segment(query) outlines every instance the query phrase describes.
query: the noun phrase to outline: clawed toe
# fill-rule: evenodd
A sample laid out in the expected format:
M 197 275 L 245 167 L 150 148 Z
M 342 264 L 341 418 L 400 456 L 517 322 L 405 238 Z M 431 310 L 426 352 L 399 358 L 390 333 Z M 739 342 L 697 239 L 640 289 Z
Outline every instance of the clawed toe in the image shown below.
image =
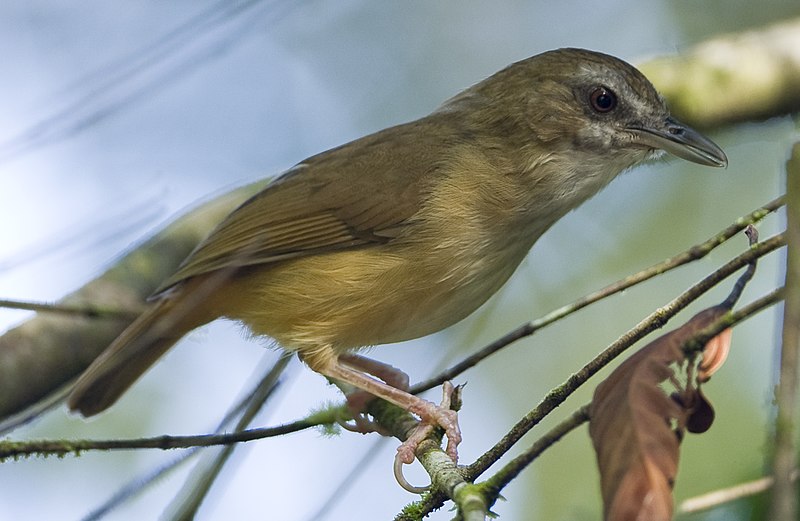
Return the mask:
M 410 484 L 406 479 L 403 473 L 403 467 L 406 463 L 401 456 L 401 450 L 399 449 L 395 457 L 393 467 L 394 476 L 398 484 L 404 489 L 413 494 L 421 494 L 431 489 L 431 484 L 424 487 L 418 487 Z M 413 453 L 412 455 L 412 461 L 413 459 Z
M 395 477 L 401 487 L 413 493 L 421 493 L 429 489 L 429 487 L 417 487 L 410 484 L 403 476 L 402 465 L 413 463 L 418 445 L 427 438 L 436 427 L 444 429 L 447 440 L 446 453 L 456 464 L 458 459 L 457 448 L 462 439 L 456 411 L 450 409 L 451 404 L 459 399 L 458 395 L 459 389 L 454 387 L 450 382 L 446 382 L 443 387 L 443 398 L 441 404 L 438 406 L 430 402 L 423 402 L 415 406 L 411 412 L 419 415 L 422 421 L 409 435 L 407 439 L 398 447 L 394 463 L 394 471 Z
M 370 420 L 365 412 L 369 402 L 376 398 L 365 391 L 358 391 L 347 396 L 347 406 L 351 413 L 353 422 L 337 419 L 337 423 L 343 428 L 348 431 L 363 434 L 375 432 L 385 436 L 392 435 L 389 431 L 376 422 Z

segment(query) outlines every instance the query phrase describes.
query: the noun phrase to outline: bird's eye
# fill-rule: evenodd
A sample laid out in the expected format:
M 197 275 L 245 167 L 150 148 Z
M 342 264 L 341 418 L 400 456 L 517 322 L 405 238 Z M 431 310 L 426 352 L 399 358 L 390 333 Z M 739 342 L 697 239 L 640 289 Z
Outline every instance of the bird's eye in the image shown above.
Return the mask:
M 614 92 L 604 87 L 597 87 L 590 93 L 590 101 L 593 109 L 598 112 L 605 113 L 612 111 L 617 105 L 617 98 Z

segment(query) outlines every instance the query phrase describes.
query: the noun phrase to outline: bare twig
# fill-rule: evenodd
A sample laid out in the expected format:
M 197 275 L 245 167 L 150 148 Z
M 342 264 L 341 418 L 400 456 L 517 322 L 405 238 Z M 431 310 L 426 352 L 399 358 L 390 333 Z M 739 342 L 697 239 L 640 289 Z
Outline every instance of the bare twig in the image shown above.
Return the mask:
M 236 445 L 225 445 L 222 449 L 214 453 L 204 453 L 204 457 L 197 464 L 182 488 L 168 507 L 162 519 L 166 520 L 181 521 L 194 519 L 196 514 L 222 469 L 233 453 Z M 254 391 L 248 395 L 246 407 L 234 428 L 234 432 L 241 432 L 249 426 L 257 414 L 264 406 L 277 388 L 280 378 L 292 357 L 291 353 L 284 353 L 279 358 L 265 374 Z
M 538 423 L 586 380 L 574 375 L 564 383 L 553 390 L 522 420 L 515 425 L 503 439 L 462 472 L 466 481 L 473 481 L 510 449 L 520 438 Z M 535 442 L 527 452 L 502 469 L 495 481 L 494 477 L 486 482 L 492 484 L 482 489 L 487 495 L 486 501 L 490 506 L 505 484 L 525 467 L 531 463 L 540 453 L 583 422 L 585 413 L 582 408 L 573 413 L 570 417 Z M 687 345 L 694 345 L 695 341 L 703 343 L 723 330 L 736 324 L 777 303 L 782 299 L 783 288 L 779 288 L 735 311 L 727 313 L 708 327 L 698 332 Z M 421 519 L 425 515 L 441 507 L 448 498 L 443 494 L 435 492 L 410 508 L 420 517 L 399 517 L 395 520 Z M 583 368 L 581 373 L 594 364 L 599 363 L 604 354 L 622 346 L 621 340 L 628 337 L 654 315 L 651 315 Z M 755 257 L 750 256 L 751 249 L 730 262 L 715 273 L 737 263 L 750 264 Z M 684 300 L 686 295 L 702 285 L 702 281 L 660 310 L 668 310 L 673 308 L 675 303 Z M 782 236 L 777 236 L 764 242 L 781 242 L 774 240 Z M 774 250 L 770 247 L 767 252 L 762 252 L 760 256 Z
M 154 484 L 161 478 L 178 467 L 200 451 L 201 447 L 192 447 L 169 461 L 130 479 L 127 483 L 123 485 L 109 498 L 82 518 L 82 521 L 96 521 L 103 518 L 117 508 L 126 501 L 134 497 L 149 486 Z M 273 364 L 269 371 L 261 379 L 256 386 L 244 391 L 244 398 L 230 408 L 214 430 L 215 433 L 223 432 L 245 409 L 257 394 L 263 395 L 263 391 L 272 387 L 273 391 L 277 388 L 278 382 L 273 387 L 275 372 L 284 370 L 277 364 Z
M 0 461 L 10 458 L 17 458 L 35 455 L 52 455 L 63 456 L 91 450 L 103 450 L 160 449 L 164 450 L 223 445 L 252 441 L 291 433 L 322 425 L 335 423 L 336 412 L 328 411 L 324 414 L 273 427 L 244 430 L 236 433 L 177 436 L 166 435 L 148 438 L 99 440 L 64 440 L 0 441 Z
M 119 319 L 131 321 L 135 319 L 141 312 L 141 310 L 126 310 L 87 305 L 73 305 L 58 303 L 50 303 L 5 299 L 0 299 L 0 308 L 16 309 L 39 312 L 56 313 L 68 315 L 75 315 L 87 318 L 100 318 Z
M 572 415 L 536 441 L 530 449 L 515 458 L 489 479 L 486 483 L 491 485 L 497 494 L 515 477 L 526 467 L 535 460 L 538 455 L 569 432 L 584 422 L 588 420 L 588 405 L 578 409 Z M 703 337 L 709 338 L 730 327 L 756 314 L 762 310 L 781 301 L 783 289 L 779 288 L 741 308 L 737 311 L 726 315 L 712 325 L 716 327 L 716 333 L 710 333 L 715 329 L 701 330 L 693 340 Z M 477 465 L 471 465 L 465 473 L 467 479 L 476 479 L 473 470 L 477 470 Z
M 729 295 L 720 305 L 724 308 L 729 309 L 733 309 L 748 283 L 755 274 L 758 259 L 754 259 L 748 266 L 746 270 L 736 281 Z M 759 241 L 759 233 L 753 225 L 749 225 L 745 230 L 750 246 L 754 246 Z
M 524 435 L 596 373 L 634 343 L 650 332 L 663 326 L 672 317 L 717 284 L 733 273 L 750 263 L 754 259 L 767 254 L 784 245 L 783 235 L 777 235 L 752 247 L 697 283 L 666 305 L 654 311 L 574 374 L 562 384 L 549 392 L 538 405 L 513 427 L 507 435 L 469 467 L 468 475 L 479 475 L 504 454 Z
M 691 498 L 685 500 L 679 505 L 678 510 L 680 514 L 689 514 L 711 509 L 736 500 L 753 496 L 769 490 L 774 484 L 774 479 L 771 475 L 722 489 L 717 490 Z M 797 480 L 798 474 L 797 468 L 792 473 L 791 478 L 793 482 Z
M 484 483 L 494 490 L 498 493 L 506 486 L 541 454 L 567 434 L 589 420 L 589 405 L 587 404 L 578 409 L 544 435 L 537 439 L 531 447 L 510 461 Z

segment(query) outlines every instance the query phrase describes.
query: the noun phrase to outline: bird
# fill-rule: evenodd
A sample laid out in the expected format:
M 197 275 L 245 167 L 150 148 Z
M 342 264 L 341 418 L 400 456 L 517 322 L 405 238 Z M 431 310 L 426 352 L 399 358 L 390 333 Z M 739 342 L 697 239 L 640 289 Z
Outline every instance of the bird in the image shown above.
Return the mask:
M 711 140 L 672 117 L 661 95 L 637 68 L 611 55 L 578 48 L 562 48 L 538 54 L 510 65 L 447 100 L 429 115 L 373 133 L 303 160 L 278 177 L 224 218 L 152 296 L 144 312 L 98 356 L 78 379 L 68 398 L 68 408 L 89 417 L 108 408 L 151 366 L 182 337 L 194 329 L 222 317 L 241 323 L 253 336 L 269 338 L 286 351 L 296 352 L 310 369 L 390 402 L 420 416 L 420 426 L 398 449 L 397 460 L 410 464 L 420 439 L 433 428 L 442 427 L 447 438 L 447 453 L 455 460 L 461 435 L 456 412 L 408 393 L 405 373 L 358 353 L 366 347 L 414 339 L 440 331 L 466 318 L 504 285 L 540 236 L 562 217 L 601 190 L 622 172 L 667 153 L 705 166 L 727 167 L 727 155 Z

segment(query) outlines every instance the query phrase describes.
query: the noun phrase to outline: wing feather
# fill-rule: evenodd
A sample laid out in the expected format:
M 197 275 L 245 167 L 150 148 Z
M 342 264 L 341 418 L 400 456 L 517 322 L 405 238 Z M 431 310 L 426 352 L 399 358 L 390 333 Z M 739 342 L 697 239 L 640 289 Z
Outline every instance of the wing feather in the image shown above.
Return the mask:
M 161 286 L 159 293 L 188 278 L 222 269 L 232 269 L 280 261 L 305 255 L 385 243 L 398 235 L 420 207 L 425 196 L 430 176 L 435 174 L 441 133 L 425 132 L 426 118 L 374 134 L 313 157 L 291 169 L 231 213 L 195 250 L 184 262 L 176 273 Z M 369 164 L 372 170 L 363 169 L 363 164 Z

